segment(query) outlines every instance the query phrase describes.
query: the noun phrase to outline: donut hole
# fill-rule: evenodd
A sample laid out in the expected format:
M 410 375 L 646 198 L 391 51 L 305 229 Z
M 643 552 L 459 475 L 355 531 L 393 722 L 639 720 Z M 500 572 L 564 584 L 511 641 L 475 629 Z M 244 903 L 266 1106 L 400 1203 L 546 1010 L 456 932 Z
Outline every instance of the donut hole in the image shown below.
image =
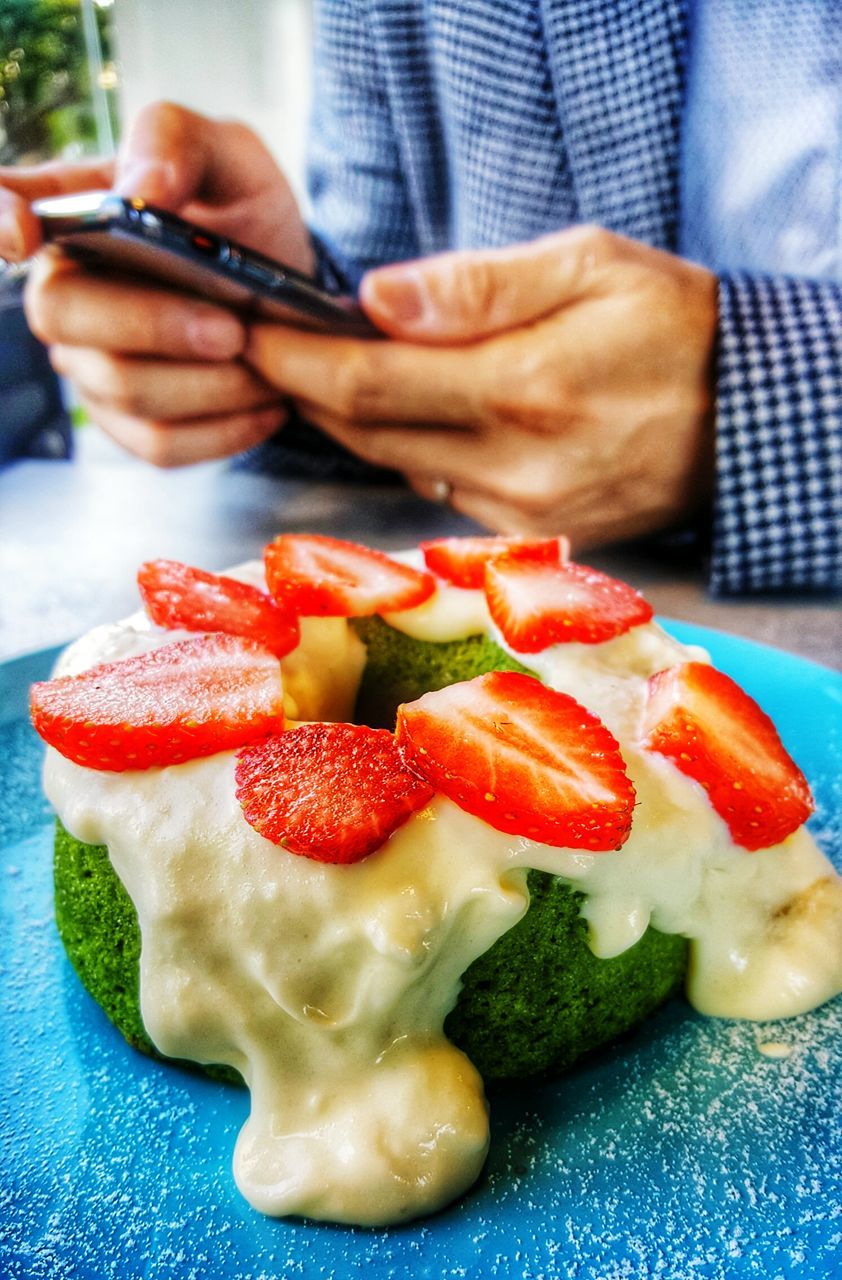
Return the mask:
M 486 635 L 476 635 L 439 643 L 419 640 L 391 627 L 378 616 L 351 620 L 351 625 L 365 646 L 367 655 L 354 710 L 354 721 L 375 728 L 394 729 L 397 710 L 401 703 L 413 701 L 425 693 L 493 671 L 512 671 L 535 675 L 530 670 L 508 654 Z

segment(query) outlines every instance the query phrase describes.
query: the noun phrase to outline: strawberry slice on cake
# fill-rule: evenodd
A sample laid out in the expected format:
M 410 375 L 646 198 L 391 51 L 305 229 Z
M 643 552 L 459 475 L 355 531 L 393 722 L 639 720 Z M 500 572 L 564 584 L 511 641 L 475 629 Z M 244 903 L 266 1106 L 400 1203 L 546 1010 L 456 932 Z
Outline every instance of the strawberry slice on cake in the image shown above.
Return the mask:
M 176 561 L 161 559 L 144 563 L 138 571 L 137 581 L 146 611 L 153 622 L 164 628 L 227 633 L 249 637 L 279 657 L 284 656 L 299 644 L 300 630 L 297 617 L 265 592 L 256 587 L 229 577 L 213 574 Z
M 485 590 L 491 617 L 506 641 L 518 653 L 536 653 L 553 644 L 577 641 L 588 644 L 600 643 L 625 633 L 635 626 L 649 621 L 653 615 L 652 607 L 634 588 L 597 570 L 577 563 L 506 558 L 490 560 L 485 569 Z
M 569 556 L 569 540 L 563 536 L 546 539 L 531 539 L 493 535 L 487 536 L 445 538 L 419 544 L 426 564 L 432 572 L 451 585 L 466 589 L 484 589 L 485 567 L 490 561 L 504 558 L 554 563 L 566 561 Z
M 284 728 L 282 676 L 277 659 L 252 641 L 223 634 L 211 634 L 157 648 L 145 654 L 94 667 L 78 675 L 61 677 L 32 685 L 30 700 L 31 721 L 39 735 L 66 758 L 92 769 L 119 772 L 171 765 L 238 747 Z
M 359 861 L 380 848 L 394 831 L 433 798 L 433 788 L 404 762 L 393 735 L 386 730 L 346 723 L 314 723 L 298 726 L 239 752 L 236 769 L 236 790 L 247 822 L 265 838 L 291 851 L 324 862 L 346 864 Z
M 435 581 L 431 575 L 394 560 L 380 552 L 354 543 L 320 535 L 291 535 L 280 535 L 264 549 L 264 561 L 267 584 L 274 598 L 301 616 L 359 617 L 411 609 L 427 600 L 435 592 Z
M 735 843 L 750 851 L 778 844 L 806 821 L 815 808 L 806 778 L 785 749 L 771 719 L 729 676 L 704 663 L 690 662 L 657 673 L 648 680 L 648 700 L 644 715 L 643 742 L 648 749 L 666 756 L 683 773 L 703 786 L 715 811 L 724 819 Z
M 551 690 L 529 675 L 496 671 L 432 692 L 398 708 L 396 736 L 408 762 L 443 794 L 496 829 L 555 846 L 593 851 L 618 849 L 630 833 L 635 794 L 616 740 L 600 720 L 568 695 Z

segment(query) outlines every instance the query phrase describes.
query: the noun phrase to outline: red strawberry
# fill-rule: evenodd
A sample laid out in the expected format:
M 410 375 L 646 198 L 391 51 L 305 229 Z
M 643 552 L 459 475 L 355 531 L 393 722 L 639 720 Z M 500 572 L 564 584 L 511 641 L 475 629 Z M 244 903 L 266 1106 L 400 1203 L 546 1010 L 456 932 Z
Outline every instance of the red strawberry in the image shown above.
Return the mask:
M 619 848 L 629 834 L 635 795 L 616 741 L 601 721 L 567 695 L 547 688 L 533 677 L 513 672 L 493 672 L 428 694 L 398 709 L 396 737 L 410 764 L 425 776 L 437 790 L 496 829 L 552 845 L 597 851 Z
M 648 681 L 649 698 L 643 721 L 644 746 L 671 759 L 677 768 L 706 788 L 711 804 L 727 825 L 735 842 L 750 851 L 777 844 L 799 827 L 813 811 L 813 800 L 806 779 L 787 753 L 770 718 L 730 677 L 703 663 L 691 662 L 656 673 Z
M 565 561 L 569 555 L 569 540 L 562 536 L 544 540 L 499 536 L 446 538 L 420 544 L 428 568 L 440 577 L 455 586 L 470 589 L 482 589 L 484 585 L 484 571 L 487 561 L 505 556 L 510 558 L 554 562 Z
M 624 633 L 634 626 L 648 621 L 654 612 L 646 600 L 630 586 L 589 567 L 571 562 L 554 564 L 534 561 L 505 559 L 489 561 L 485 571 L 485 589 L 491 616 L 509 645 L 519 653 L 536 653 L 555 643 L 572 641 L 599 643 Z
M 231 633 L 251 638 L 278 657 L 282 657 L 296 647 L 300 638 L 298 619 L 264 591 L 231 578 L 208 573 L 175 561 L 157 560 L 143 564 L 138 572 L 138 586 L 148 615 L 158 626 L 199 631 Z
M 32 686 L 30 708 L 33 725 L 42 738 L 66 757 L 89 768 L 119 772 L 174 764 L 243 745 L 283 728 L 283 701 L 280 669 L 277 659 L 244 638 L 215 634 L 174 643 L 136 657 L 97 666 L 77 676 L 58 678 Z
M 433 797 L 433 789 L 405 765 L 390 731 L 343 723 L 313 723 L 294 728 L 239 752 L 236 768 L 237 795 L 247 821 L 266 839 L 321 862 L 352 864 L 380 848 L 390 835 Z
M 301 616 L 317 615 L 351 617 L 411 609 L 433 595 L 436 586 L 432 576 L 391 559 L 382 553 L 357 544 L 319 535 L 282 535 L 267 546 L 264 553 L 267 582 L 273 596 Z

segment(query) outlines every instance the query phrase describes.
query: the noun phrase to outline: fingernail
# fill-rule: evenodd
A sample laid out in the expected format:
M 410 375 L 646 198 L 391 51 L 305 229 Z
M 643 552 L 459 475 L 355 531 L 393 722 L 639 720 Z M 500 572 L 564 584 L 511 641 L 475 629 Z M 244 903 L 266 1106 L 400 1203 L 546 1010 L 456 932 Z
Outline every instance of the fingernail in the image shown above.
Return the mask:
M 191 346 L 197 354 L 209 359 L 229 359 L 241 353 L 245 339 L 245 332 L 243 326 L 235 316 L 219 312 L 204 311 L 195 313 L 188 322 L 187 335 Z
M 426 292 L 422 289 L 416 276 L 407 272 L 392 271 L 373 276 L 369 279 L 367 290 L 370 299 L 381 313 L 398 322 L 408 324 L 417 323 L 423 319 L 426 309 Z
M 25 256 L 25 243 L 23 233 L 16 218 L 11 213 L 2 213 L 0 217 L 0 256 L 15 262 L 21 261 Z
M 117 193 L 124 196 L 139 197 L 152 203 L 165 204 L 174 188 L 175 170 L 170 162 L 159 160 L 136 160 L 127 162 L 125 168 L 120 170 L 114 188 Z

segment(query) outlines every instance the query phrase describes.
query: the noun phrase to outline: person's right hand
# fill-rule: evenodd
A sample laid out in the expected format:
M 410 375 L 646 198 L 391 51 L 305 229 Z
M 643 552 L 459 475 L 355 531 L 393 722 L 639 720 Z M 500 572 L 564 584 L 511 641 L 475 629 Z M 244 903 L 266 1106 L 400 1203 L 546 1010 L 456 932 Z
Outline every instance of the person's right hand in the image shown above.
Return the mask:
M 160 466 L 172 466 L 236 453 L 263 441 L 281 425 L 287 413 L 278 393 L 240 360 L 246 339 L 243 323 L 224 308 L 166 290 L 96 276 L 53 248 L 36 256 L 24 299 L 31 329 L 50 347 L 55 368 L 74 382 L 78 397 L 92 419 L 130 451 Z M 39 196 L 113 186 L 123 195 L 140 197 L 307 272 L 313 268 L 310 241 L 289 185 L 268 151 L 251 131 L 240 124 L 212 121 L 169 103 L 147 107 L 136 120 L 116 161 L 0 170 L 0 255 L 17 260 L 39 247 L 38 225 L 28 203 Z

